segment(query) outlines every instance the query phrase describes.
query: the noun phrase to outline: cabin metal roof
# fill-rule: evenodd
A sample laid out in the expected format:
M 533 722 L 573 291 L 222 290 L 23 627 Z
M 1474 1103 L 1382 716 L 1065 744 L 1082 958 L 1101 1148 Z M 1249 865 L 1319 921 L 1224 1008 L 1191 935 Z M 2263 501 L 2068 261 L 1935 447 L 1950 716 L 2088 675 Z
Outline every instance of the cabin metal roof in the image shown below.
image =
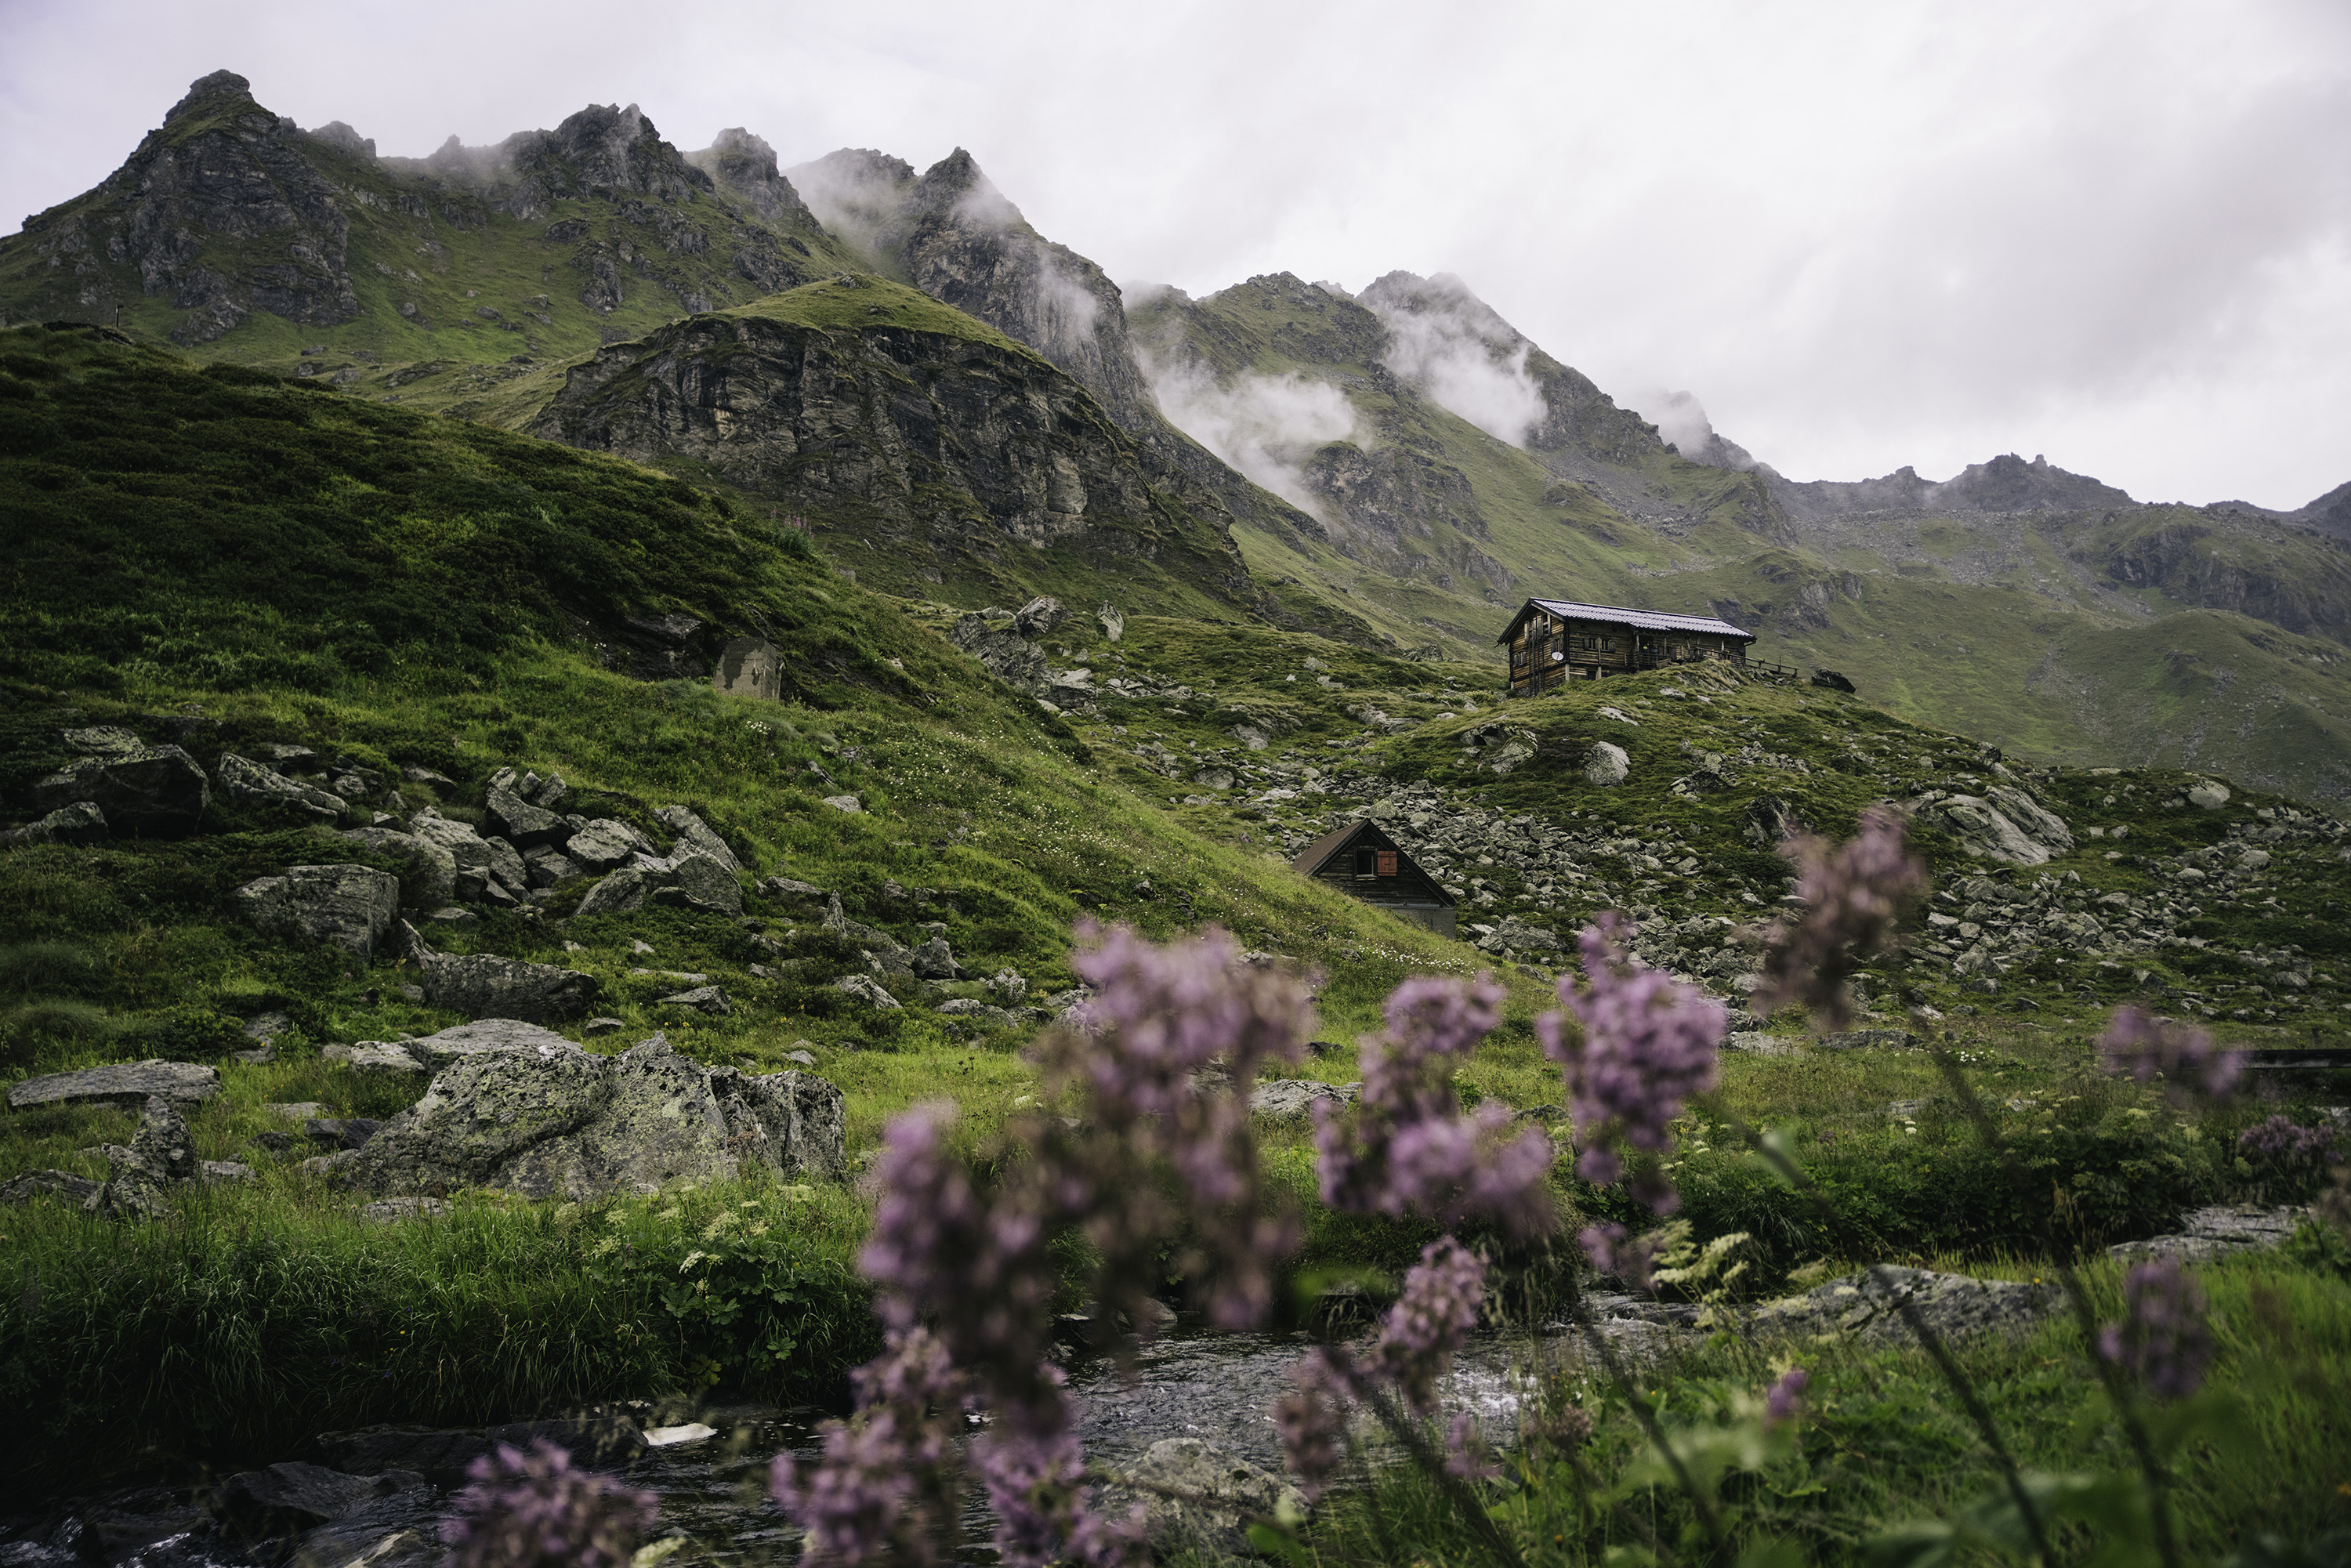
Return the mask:
M 1497 642 L 1506 643 L 1531 609 L 1541 608 L 1562 619 L 1592 621 L 1626 625 L 1644 630 L 1671 632 L 1675 631 L 1731 636 L 1752 642 L 1758 635 L 1715 618 L 1673 614 L 1630 608 L 1543 599 L 1529 599 Z
M 1316 875 L 1328 862 L 1367 830 L 1374 831 L 1399 854 L 1402 865 L 1409 865 L 1426 881 L 1446 905 L 1457 902 L 1434 875 L 1425 870 L 1373 820 L 1365 817 L 1336 828 L 1303 850 L 1291 862 L 1291 870 L 1309 877 Z

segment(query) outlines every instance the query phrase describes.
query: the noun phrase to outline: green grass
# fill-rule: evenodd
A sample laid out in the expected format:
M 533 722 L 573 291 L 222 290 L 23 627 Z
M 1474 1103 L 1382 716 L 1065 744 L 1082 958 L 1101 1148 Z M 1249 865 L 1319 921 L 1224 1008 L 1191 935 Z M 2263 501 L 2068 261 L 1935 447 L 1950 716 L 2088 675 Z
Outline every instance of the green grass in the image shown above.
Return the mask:
M 1811 1372 L 1795 1452 L 1728 1483 L 1736 1550 L 1782 1542 L 1799 1563 L 1858 1563 L 1869 1540 L 1896 1525 L 1946 1517 L 2000 1484 L 1991 1458 L 1924 1354 L 1907 1342 L 1744 1342 L 1725 1334 L 1645 1375 L 1668 1432 L 1721 1418 L 1737 1397 L 1756 1395 L 1791 1364 Z M 2351 1522 L 2351 1284 L 2269 1256 L 2230 1260 L 2195 1270 L 2210 1296 L 2219 1354 L 2209 1383 L 2233 1415 L 2175 1455 L 2173 1498 L 2189 1562 L 2213 1562 L 2258 1533 L 2301 1542 Z M 1545 1380 L 1545 1396 L 1593 1416 L 1597 1430 L 1582 1458 L 1616 1500 L 1593 1508 L 1566 1465 L 1533 1458 L 1494 1491 L 1494 1516 L 1531 1565 L 1640 1562 L 1644 1528 L 1675 1543 L 1694 1522 L 1687 1504 L 1670 1486 L 1631 1483 L 1626 1474 L 1646 1445 L 1631 1416 L 1598 1372 L 1572 1363 Z M 2132 1476 L 2137 1473 L 2070 1322 L 2059 1321 L 2016 1338 L 1991 1335 L 1957 1345 L 1957 1356 L 2022 1468 L 2050 1473 Z M 1339 1493 L 1304 1533 L 1311 1562 L 1482 1562 L 1443 1500 L 1409 1466 L 1382 1469 L 1366 1490 Z M 2102 1318 L 2118 1315 L 2121 1270 L 2100 1262 L 2085 1271 Z M 2081 1561 L 2096 1542 L 2077 1529 L 2063 1538 L 2062 1562 Z

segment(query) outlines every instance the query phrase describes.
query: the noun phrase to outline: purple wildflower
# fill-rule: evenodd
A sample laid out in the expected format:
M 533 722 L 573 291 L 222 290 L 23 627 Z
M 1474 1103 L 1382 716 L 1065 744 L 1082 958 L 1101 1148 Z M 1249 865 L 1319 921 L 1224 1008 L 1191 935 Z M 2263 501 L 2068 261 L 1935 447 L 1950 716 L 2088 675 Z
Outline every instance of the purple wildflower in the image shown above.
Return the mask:
M 1578 1235 L 1577 1241 L 1599 1273 L 1618 1275 L 1631 1289 L 1645 1290 L 1650 1285 L 1650 1268 L 1660 1244 L 1656 1237 L 1631 1238 L 1625 1227 L 1614 1223 L 1601 1223 L 1584 1228 Z
M 1789 1368 L 1767 1391 L 1765 1405 L 1765 1421 L 1768 1426 L 1775 1427 L 1783 1425 L 1793 1419 L 1798 1413 L 1801 1396 L 1809 1381 L 1809 1374 L 1804 1368 Z
M 1580 1407 L 1573 1405 L 1550 1406 L 1521 1416 L 1520 1439 L 1531 1448 L 1546 1448 L 1559 1455 L 1572 1454 L 1589 1441 L 1595 1427 L 1590 1416 Z
M 1426 977 L 1405 980 L 1385 1003 L 1385 1031 L 1362 1041 L 1363 1085 L 1352 1125 L 1327 1104 L 1317 1106 L 1318 1173 L 1325 1203 L 1343 1212 L 1422 1213 L 1449 1226 L 1477 1216 L 1490 1218 L 1516 1239 L 1526 1239 L 1549 1232 L 1557 1218 L 1544 1181 L 1554 1156 L 1549 1138 L 1537 1128 L 1508 1138 L 1510 1113 L 1497 1103 L 1465 1115 L 1451 1083 L 1452 1061 L 1472 1051 L 1499 1022 L 1503 991 L 1487 977 L 1471 983 Z
M 1380 1332 L 1365 1362 L 1364 1373 L 1395 1385 L 1415 1413 L 1426 1416 L 1434 1413 L 1436 1385 L 1479 1318 L 1487 1270 L 1486 1263 L 1448 1235 L 1426 1246 L 1417 1264 L 1406 1273 L 1403 1292 L 1383 1319 Z
M 1664 972 L 1644 967 L 1620 952 L 1614 942 L 1620 920 L 1612 911 L 1581 935 L 1582 962 L 1588 986 L 1580 991 L 1566 976 L 1559 982 L 1559 997 L 1583 1026 L 1577 1039 L 1569 1040 L 1560 1013 L 1545 1013 L 1535 1023 L 1546 1053 L 1564 1066 L 1573 1124 L 1583 1146 L 1576 1169 L 1586 1180 L 1605 1186 L 1623 1175 L 1622 1148 L 1660 1155 L 1671 1147 L 1669 1129 L 1688 1096 L 1711 1091 L 1716 1082 L 1719 1046 L 1728 1023 L 1724 1008 Z M 1669 1187 L 1659 1186 L 1641 1194 L 1657 1213 L 1670 1213 L 1679 1201 Z
M 627 1489 L 611 1478 L 575 1469 L 567 1450 L 541 1438 L 528 1454 L 506 1444 L 475 1460 L 467 1472 L 473 1483 L 457 1494 L 455 1514 L 440 1527 L 455 1568 L 622 1568 L 636 1549 L 638 1537 L 655 1523 L 659 1508 L 653 1493 Z
M 1345 1351 L 1317 1348 L 1303 1357 L 1291 1370 L 1292 1389 L 1277 1403 L 1273 1416 L 1283 1445 L 1286 1463 L 1309 1501 L 1316 1500 L 1340 1465 L 1348 1410 L 1353 1400 L 1352 1363 Z
M 2160 1073 L 2178 1089 L 2198 1090 L 2213 1098 L 2227 1097 L 2243 1070 L 2243 1053 L 2220 1051 L 2203 1030 L 2152 1017 L 2131 1006 L 2117 1008 L 2098 1044 L 2103 1066 L 2110 1072 L 2126 1074 L 2145 1084 Z
M 1472 1414 L 1465 1411 L 1457 1415 L 1449 1425 L 1446 1442 L 1445 1472 L 1462 1480 L 1475 1482 L 1498 1479 L 1501 1471 Z
M 827 1423 L 823 1455 L 803 1474 L 789 1455 L 778 1455 L 771 1469 L 770 1492 L 809 1538 L 804 1560 L 813 1563 L 864 1562 L 892 1551 L 904 1562 L 925 1564 L 939 1561 L 957 1524 L 955 1438 L 958 1384 L 943 1346 L 925 1329 L 892 1330 L 885 1354 L 852 1375 L 860 1407 L 851 1421 Z
M 998 1521 L 994 1544 L 1001 1561 L 1019 1568 L 1038 1568 L 1065 1556 L 1092 1564 L 1123 1564 L 1141 1553 L 1139 1521 L 1109 1521 L 1083 1507 L 1084 1465 L 1072 1427 L 1072 1414 L 1056 1372 L 1051 1397 L 1019 1412 L 1000 1412 L 998 1424 L 974 1444 L 973 1456 Z
M 1925 864 L 1906 851 L 1902 814 L 1882 805 L 1864 811 L 1858 835 L 1840 846 L 1816 837 L 1795 838 L 1782 845 L 1782 853 L 1798 866 L 1797 892 L 1806 907 L 1801 920 L 1782 923 L 1766 937 L 1761 984 L 1755 996 L 1759 1011 L 1796 1003 L 1818 1012 L 1831 1026 L 1842 1026 L 1851 1016 L 1845 983 L 1862 960 L 1890 944 L 1902 914 L 1926 886 Z
M 2185 1272 L 2177 1256 L 2166 1255 L 2131 1269 L 2126 1281 L 2126 1313 L 2122 1322 L 2105 1326 L 2098 1342 L 2101 1357 L 2136 1375 L 2157 1397 L 2168 1400 L 2187 1397 L 2200 1386 L 2214 1350 L 2205 1319 L 2207 1304 L 2201 1290 Z
M 2331 1155 L 2335 1142 L 2335 1130 L 2333 1126 L 2302 1127 L 2283 1114 L 2273 1114 L 2262 1123 L 2241 1133 L 2237 1143 L 2240 1153 L 2250 1157 L 2279 1164 L 2318 1163 Z

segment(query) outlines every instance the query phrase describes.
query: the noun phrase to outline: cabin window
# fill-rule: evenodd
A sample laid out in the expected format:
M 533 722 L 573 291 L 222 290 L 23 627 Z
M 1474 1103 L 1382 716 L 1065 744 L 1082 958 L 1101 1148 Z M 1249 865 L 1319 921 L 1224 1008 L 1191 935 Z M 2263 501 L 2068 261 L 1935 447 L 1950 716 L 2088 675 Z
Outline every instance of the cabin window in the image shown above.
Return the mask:
M 1395 877 L 1398 873 L 1398 852 L 1391 850 L 1375 851 L 1375 862 L 1376 875 L 1383 877 Z
M 1359 848 L 1354 854 L 1354 874 L 1360 878 L 1375 877 L 1378 873 L 1378 859 L 1381 852 L 1370 848 Z

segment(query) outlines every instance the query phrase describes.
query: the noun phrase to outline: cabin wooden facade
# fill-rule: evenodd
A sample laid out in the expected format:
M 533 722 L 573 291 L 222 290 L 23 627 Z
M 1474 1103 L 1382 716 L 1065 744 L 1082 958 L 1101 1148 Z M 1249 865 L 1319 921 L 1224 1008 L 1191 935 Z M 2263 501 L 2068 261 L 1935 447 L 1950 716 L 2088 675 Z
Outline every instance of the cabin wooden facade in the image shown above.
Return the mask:
M 1382 906 L 1447 938 L 1456 936 L 1456 900 L 1375 824 L 1366 820 L 1340 827 L 1304 850 L 1293 862 L 1291 869 L 1364 901 Z
M 1572 679 L 1587 679 L 1695 661 L 1719 660 L 1743 665 L 1756 635 L 1716 619 L 1578 602 L 1529 599 L 1497 642 L 1510 650 L 1510 692 L 1514 695 L 1540 695 Z

